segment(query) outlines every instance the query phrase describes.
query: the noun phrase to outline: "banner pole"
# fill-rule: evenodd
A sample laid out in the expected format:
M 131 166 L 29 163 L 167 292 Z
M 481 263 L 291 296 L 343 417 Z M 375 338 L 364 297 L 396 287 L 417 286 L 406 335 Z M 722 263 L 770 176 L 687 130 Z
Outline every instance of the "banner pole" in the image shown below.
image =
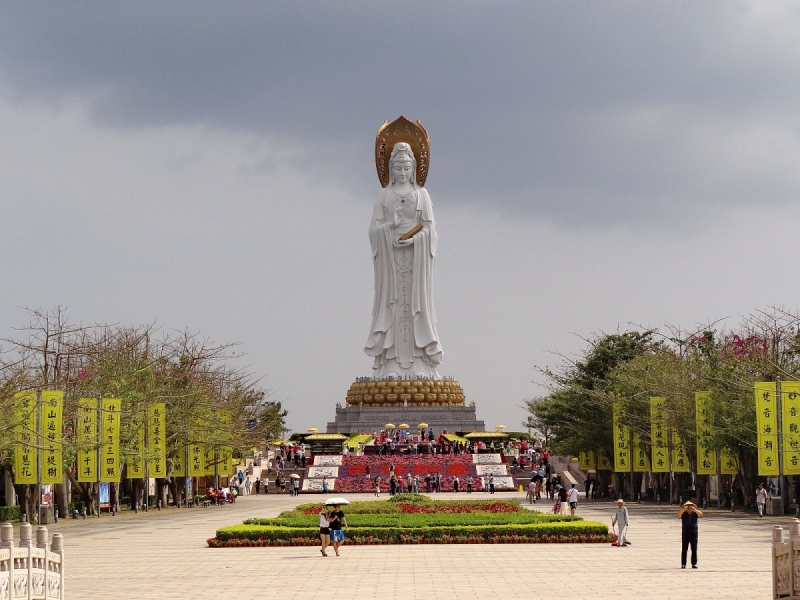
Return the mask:
M 42 503 L 42 494 L 43 488 L 41 483 L 42 479 L 42 465 L 43 453 L 42 448 L 44 438 L 42 428 L 42 417 L 43 413 L 42 400 L 42 393 L 40 389 L 37 393 L 37 412 L 36 416 L 37 422 L 36 426 L 37 438 L 37 508 L 37 523 L 38 519 L 39 508 Z M 28 515 L 28 521 L 30 524 L 33 520 L 33 515 Z
M 629 426 L 629 459 L 630 475 L 631 497 L 631 502 L 636 502 L 636 494 L 634 482 L 634 458 L 633 431 L 633 427 Z
M 779 477 L 779 494 L 781 498 L 780 505 L 780 515 L 784 517 L 784 488 L 783 465 L 783 456 L 782 405 L 781 380 L 780 376 L 776 376 L 776 405 L 777 417 L 778 439 L 778 455 Z
M 673 503 L 673 485 L 674 477 L 673 450 L 673 431 L 670 427 L 668 430 L 668 451 L 669 469 L 670 467 L 669 476 L 669 504 L 672 505 Z
M 144 424 L 144 456 L 148 457 L 144 462 L 145 479 L 144 482 L 144 512 L 148 512 L 149 506 L 149 430 L 150 408 L 149 406 L 145 409 Z

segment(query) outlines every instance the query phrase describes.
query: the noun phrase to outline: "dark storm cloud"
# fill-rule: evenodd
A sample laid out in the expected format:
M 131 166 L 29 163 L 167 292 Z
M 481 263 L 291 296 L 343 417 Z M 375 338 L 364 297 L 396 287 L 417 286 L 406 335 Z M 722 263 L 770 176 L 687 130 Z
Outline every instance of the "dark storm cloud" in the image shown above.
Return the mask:
M 725 205 L 793 201 L 800 189 L 787 156 L 797 151 L 798 129 L 793 113 L 798 101 L 799 11 L 741 2 L 569 2 L 507 3 L 493 2 L 159 3 L 3 3 L 0 7 L 0 72 L 4 93 L 20 102 L 59 102 L 67 95 L 90 100 L 93 120 L 110 127 L 133 128 L 196 122 L 275 137 L 310 148 L 306 161 L 324 160 L 333 171 L 358 169 L 359 192 L 367 188 L 369 140 L 384 118 L 421 118 L 433 136 L 433 167 L 430 182 L 444 198 L 491 204 L 502 212 L 563 222 L 679 221 L 710 214 L 709 209 Z

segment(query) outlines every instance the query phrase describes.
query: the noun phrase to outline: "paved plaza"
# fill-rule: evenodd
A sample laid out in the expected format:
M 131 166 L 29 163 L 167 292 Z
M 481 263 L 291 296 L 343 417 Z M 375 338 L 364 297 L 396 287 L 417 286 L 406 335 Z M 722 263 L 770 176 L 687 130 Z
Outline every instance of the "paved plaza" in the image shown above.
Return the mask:
M 347 599 L 440 597 L 445 598 L 608 599 L 771 598 L 770 559 L 771 526 L 780 522 L 787 527 L 789 518 L 758 518 L 708 510 L 700 523 L 699 570 L 679 569 L 680 522 L 673 517 L 678 508 L 630 505 L 630 548 L 616 548 L 606 544 L 439 545 L 343 546 L 341 557 L 322 558 L 315 547 L 209 549 L 205 542 L 219 526 L 238 523 L 249 517 L 275 515 L 298 504 L 322 499 L 318 496 L 273 495 L 241 497 L 235 505 L 165 511 L 81 521 L 66 520 L 50 529 L 64 534 L 67 563 L 67 599 L 130 600 L 189 597 L 229 598 L 233 600 L 314 598 Z M 580 502 L 579 515 L 608 523 L 612 504 Z M 435 497 L 466 499 L 466 494 L 440 494 Z M 351 499 L 371 500 L 374 496 L 352 494 Z M 522 494 L 504 493 L 495 496 L 522 498 Z M 473 499 L 487 498 L 485 494 L 472 494 Z

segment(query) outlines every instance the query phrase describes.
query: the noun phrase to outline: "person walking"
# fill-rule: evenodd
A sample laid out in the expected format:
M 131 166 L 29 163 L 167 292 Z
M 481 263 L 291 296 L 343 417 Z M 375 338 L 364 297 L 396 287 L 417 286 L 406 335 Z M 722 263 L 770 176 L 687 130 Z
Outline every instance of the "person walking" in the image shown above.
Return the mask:
M 261 483 L 260 479 L 256 479 L 254 484 L 255 490 L 255 495 L 259 495 Z
M 495 490 L 494 475 L 490 473 L 488 477 L 489 491 L 490 494 L 494 494 Z
M 568 492 L 568 497 L 570 512 L 571 516 L 574 516 L 578 505 L 579 492 L 576 486 L 576 484 L 572 484 L 570 489 Z
M 458 493 L 459 489 L 459 480 L 458 476 L 455 476 L 453 480 L 453 483 L 454 493 Z
M 628 524 L 629 524 L 629 517 L 627 508 L 624 504 L 624 500 L 621 498 L 617 500 L 617 506 L 612 518 L 612 525 L 617 526 L 618 530 L 618 540 L 617 538 L 618 547 L 623 547 L 628 544 L 625 537 Z
M 251 491 L 252 483 L 250 478 L 249 475 L 246 479 L 245 483 L 245 487 L 246 495 L 250 495 Z
M 328 513 L 323 510 L 320 514 L 319 528 L 320 527 L 319 533 L 321 545 L 320 551 L 323 557 L 328 557 L 326 550 L 330 542 L 330 526 Z
M 375 488 L 375 496 L 378 498 L 381 490 L 380 486 L 381 480 L 380 476 L 376 476 L 374 480 Z
M 471 475 L 467 475 L 466 480 L 466 484 L 467 488 L 466 490 L 468 494 L 471 494 L 473 490 L 473 480 Z
M 703 514 L 692 501 L 686 501 L 676 516 L 682 520 L 682 538 L 681 561 L 681 568 L 686 568 L 687 550 L 691 545 L 691 561 L 692 569 L 697 569 L 698 520 Z
M 532 479 L 527 486 L 527 491 L 526 498 L 529 502 L 529 504 L 535 504 L 535 500 L 536 484 Z
M 340 505 L 335 505 L 333 510 L 329 515 L 330 539 L 334 549 L 336 556 L 340 556 L 339 551 L 339 547 L 344 543 L 344 534 L 342 530 L 343 525 L 347 529 L 349 529 L 344 513 L 340 509 Z
M 767 491 L 762 484 L 758 484 L 755 494 L 756 496 L 756 503 L 759 516 L 763 518 L 766 508 L 766 502 L 769 495 Z

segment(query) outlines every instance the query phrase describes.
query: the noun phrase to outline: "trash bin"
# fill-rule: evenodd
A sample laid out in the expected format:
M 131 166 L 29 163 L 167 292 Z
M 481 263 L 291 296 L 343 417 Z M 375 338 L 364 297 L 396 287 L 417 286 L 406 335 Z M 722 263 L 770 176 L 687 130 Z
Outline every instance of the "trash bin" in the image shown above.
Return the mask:
M 768 516 L 779 516 L 781 509 L 781 496 L 773 496 L 767 500 L 766 512 Z
M 54 523 L 54 506 L 49 504 L 39 505 L 39 514 L 38 523 L 41 525 L 48 525 Z

